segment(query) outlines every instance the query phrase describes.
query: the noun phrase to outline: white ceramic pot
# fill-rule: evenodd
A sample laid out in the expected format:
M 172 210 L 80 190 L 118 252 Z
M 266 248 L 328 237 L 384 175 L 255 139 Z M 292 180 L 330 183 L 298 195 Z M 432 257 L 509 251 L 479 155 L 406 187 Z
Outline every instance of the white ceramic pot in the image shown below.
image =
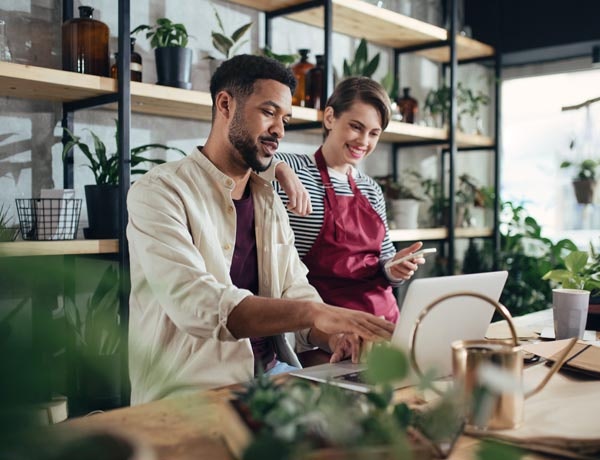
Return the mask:
M 413 199 L 398 199 L 396 200 L 391 200 L 390 205 L 394 223 L 396 228 L 401 229 L 413 229 L 418 228 L 418 215 L 420 202 Z

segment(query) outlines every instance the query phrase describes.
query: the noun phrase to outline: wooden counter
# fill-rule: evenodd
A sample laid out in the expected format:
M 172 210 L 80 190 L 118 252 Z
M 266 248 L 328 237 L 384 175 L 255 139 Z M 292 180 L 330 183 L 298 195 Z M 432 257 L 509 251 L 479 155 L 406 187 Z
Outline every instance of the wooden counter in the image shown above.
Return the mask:
M 180 397 L 112 411 L 70 420 L 60 425 L 70 431 L 76 429 L 90 429 L 107 430 L 132 436 L 153 449 L 158 460 L 234 460 L 220 434 L 220 422 L 218 404 L 231 393 L 231 387 L 202 393 L 193 393 Z M 480 441 L 475 438 L 463 435 L 459 439 L 449 460 L 474 460 Z M 551 321 L 551 314 L 545 311 L 514 319 L 519 328 L 537 330 Z M 396 391 L 397 400 L 409 400 L 415 396 L 415 390 L 411 388 Z M 495 335 L 506 334 L 505 327 L 501 322 L 491 326 L 489 333 Z M 534 453 L 529 453 L 524 459 L 535 460 L 556 458 L 551 456 Z M 226 431 L 227 426 L 221 428 Z
M 141 405 L 70 420 L 62 425 L 64 429 L 107 430 L 131 436 L 154 449 L 157 459 L 164 460 L 235 460 L 220 435 L 217 401 L 229 395 L 229 390 L 215 390 L 205 394 L 194 394 L 169 400 L 163 400 Z M 479 439 L 461 435 L 449 460 L 475 460 Z M 522 458 L 532 460 L 547 459 L 551 457 L 531 453 Z M 400 390 L 400 399 L 403 393 L 408 398 L 415 394 L 412 389 Z

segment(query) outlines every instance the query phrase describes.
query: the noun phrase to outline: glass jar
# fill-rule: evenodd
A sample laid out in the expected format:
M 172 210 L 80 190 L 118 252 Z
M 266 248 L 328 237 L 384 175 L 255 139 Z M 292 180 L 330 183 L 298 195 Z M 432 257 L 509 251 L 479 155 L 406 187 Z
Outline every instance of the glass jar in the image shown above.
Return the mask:
M 402 121 L 406 123 L 414 123 L 416 114 L 418 109 L 418 101 L 409 95 L 410 89 L 408 86 L 403 89 L 403 96 L 399 98 L 397 102 L 400 113 L 402 117 Z
M 103 76 L 109 76 L 109 30 L 107 25 L 102 22 L 92 18 L 94 8 L 87 6 L 79 6 L 80 17 L 65 21 L 62 26 L 62 51 L 63 69 L 75 72 Z
M 0 61 L 5 61 L 9 62 L 12 61 L 12 55 L 9 48 L 5 30 L 6 25 L 5 21 L 0 19 Z
M 323 110 L 326 102 L 326 98 L 324 82 L 325 73 L 324 60 L 324 55 L 316 55 L 316 66 L 312 68 L 306 73 L 305 80 L 306 87 L 305 106 L 318 109 L 319 110 Z
M 316 66 L 308 61 L 308 55 L 310 51 L 309 49 L 299 49 L 298 51 L 301 56 L 300 61 L 293 65 L 291 69 L 297 81 L 297 86 L 293 96 L 292 104 L 298 106 L 305 106 L 306 90 L 306 85 L 305 81 L 306 73 Z
M 131 37 L 131 43 L 130 72 L 130 77 L 131 81 L 142 82 L 142 58 L 140 54 L 136 52 L 134 48 L 135 44 L 135 38 Z M 116 79 L 118 76 L 118 66 L 116 61 L 118 60 L 118 53 L 115 53 L 115 63 L 111 67 L 111 77 Z

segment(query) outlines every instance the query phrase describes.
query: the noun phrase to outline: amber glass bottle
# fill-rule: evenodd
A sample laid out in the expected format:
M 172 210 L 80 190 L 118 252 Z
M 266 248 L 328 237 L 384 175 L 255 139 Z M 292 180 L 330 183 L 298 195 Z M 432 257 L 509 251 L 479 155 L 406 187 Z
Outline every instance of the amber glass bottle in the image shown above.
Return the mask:
M 324 82 L 325 73 L 324 62 L 324 55 L 316 55 L 316 66 L 312 68 L 306 73 L 305 78 L 306 92 L 305 99 L 307 107 L 315 108 L 323 111 L 326 102 L 326 98 Z
M 107 25 L 102 22 L 92 18 L 93 8 L 88 6 L 79 6 L 80 17 L 66 21 L 62 26 L 62 51 L 63 69 L 74 72 L 104 76 L 109 76 L 109 30 Z
M 293 105 L 301 106 L 305 106 L 306 90 L 305 77 L 307 72 L 316 66 L 308 61 L 308 55 L 310 51 L 309 49 L 299 49 L 298 51 L 301 56 L 300 61 L 293 65 L 291 69 L 297 81 L 297 86 L 293 96 Z
M 397 100 L 398 108 L 402 117 L 402 122 L 409 123 L 414 123 L 415 117 L 418 110 L 418 101 L 409 95 L 410 89 L 411 88 L 407 87 L 403 89 L 403 96 Z
M 131 37 L 131 47 L 130 70 L 130 77 L 131 81 L 142 82 L 142 58 L 140 54 L 136 52 L 134 48 L 135 42 L 135 38 Z M 117 65 L 118 53 L 115 53 L 115 63 L 111 67 L 111 77 L 116 79 L 118 75 L 118 67 Z

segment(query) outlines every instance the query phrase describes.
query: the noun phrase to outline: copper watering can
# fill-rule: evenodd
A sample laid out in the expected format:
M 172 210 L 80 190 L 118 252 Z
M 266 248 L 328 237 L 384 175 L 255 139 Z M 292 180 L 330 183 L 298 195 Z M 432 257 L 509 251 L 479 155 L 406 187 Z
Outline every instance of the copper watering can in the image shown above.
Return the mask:
M 467 429 L 478 430 L 510 429 L 518 427 L 523 418 L 525 399 L 541 391 L 551 378 L 565 362 L 569 353 L 577 341 L 575 337 L 566 347 L 547 374 L 536 387 L 529 391 L 523 391 L 523 367 L 524 363 L 522 351 L 518 344 L 517 333 L 509 311 L 500 303 L 486 296 L 472 292 L 458 292 L 441 297 L 430 304 L 421 312 L 412 329 L 410 339 L 410 362 L 417 375 L 423 380 L 424 376 L 417 362 L 415 348 L 418 329 L 426 315 L 439 304 L 449 299 L 457 297 L 476 297 L 492 305 L 506 320 L 512 336 L 511 342 L 504 340 L 460 340 L 452 343 L 452 364 L 454 381 L 453 390 L 457 390 L 462 400 Z M 485 393 L 485 400 L 479 397 L 478 404 L 474 404 L 475 394 L 481 395 L 485 392 L 482 375 L 494 368 L 493 375 L 503 378 L 510 377 L 502 389 L 491 394 Z M 432 387 L 437 394 L 444 395 L 445 391 Z

